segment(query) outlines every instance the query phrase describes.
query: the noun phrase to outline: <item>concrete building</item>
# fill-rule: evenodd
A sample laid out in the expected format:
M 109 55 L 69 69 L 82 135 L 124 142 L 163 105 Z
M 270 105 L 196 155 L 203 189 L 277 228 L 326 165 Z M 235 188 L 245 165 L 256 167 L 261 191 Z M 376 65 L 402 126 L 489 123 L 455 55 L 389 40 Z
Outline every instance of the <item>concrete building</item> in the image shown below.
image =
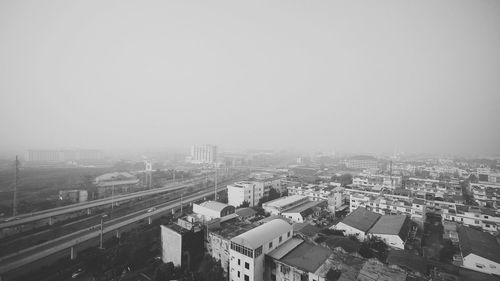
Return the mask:
M 215 259 L 220 261 L 223 268 L 226 273 L 230 272 L 229 271 L 230 253 L 231 239 L 256 227 L 256 225 L 246 222 L 237 218 L 231 218 L 231 219 L 222 221 L 218 224 L 210 224 L 208 227 L 208 231 L 207 252 Z
M 367 237 L 368 232 L 372 227 L 380 219 L 381 215 L 370 211 L 362 207 L 360 207 L 348 215 L 340 222 L 332 227 L 331 228 L 338 230 L 344 231 L 345 236 L 353 235 L 357 237 L 359 241 L 364 241 Z
M 410 216 L 411 219 L 416 222 L 422 227 L 426 217 L 426 212 L 427 208 L 425 200 L 417 198 L 399 197 L 357 192 L 350 194 L 350 207 L 352 211 L 359 207 L 364 207 L 371 211 L 384 215 L 395 215 L 404 214 Z
M 62 200 L 68 200 L 71 202 L 75 203 L 82 202 L 86 202 L 88 199 L 88 192 L 85 190 L 63 190 L 59 191 L 59 199 Z
M 292 195 L 290 196 L 282 197 L 262 204 L 262 207 L 266 213 L 268 213 L 272 215 L 280 215 L 285 211 L 303 204 L 309 202 L 309 201 L 308 197 L 299 195 Z
M 205 145 L 194 145 L 191 147 L 191 151 L 189 161 L 193 163 L 200 164 L 214 164 L 217 160 L 217 146 L 207 144 Z
M 461 251 L 463 267 L 473 270 L 489 274 L 500 275 L 500 246 L 495 237 L 487 233 L 463 226 L 458 227 L 459 245 Z
M 78 149 L 76 150 L 28 150 L 25 155 L 25 160 L 28 162 L 58 162 L 81 161 L 103 160 L 103 155 L 102 151 L 98 150 L 92 150 Z
M 193 203 L 193 213 L 197 214 L 201 221 L 209 221 L 216 218 L 220 218 L 226 216 L 235 212 L 235 207 L 227 204 L 222 203 L 215 201 L 206 201 L 199 204 Z
M 288 193 L 290 195 L 298 195 L 307 196 L 311 201 L 315 201 L 324 200 L 328 202 L 328 207 L 331 212 L 334 213 L 343 209 L 348 207 L 347 206 L 344 194 L 344 188 L 334 185 L 313 185 L 312 184 L 305 186 L 299 186 L 301 185 L 287 187 Z
M 264 280 L 283 281 L 289 281 L 293 280 L 302 281 L 345 281 L 352 280 L 367 281 L 384 280 L 397 281 L 405 281 L 407 276 L 405 272 L 398 268 L 389 267 L 375 259 L 366 260 L 358 255 L 349 254 L 342 250 L 337 248 L 333 250 L 318 246 L 312 243 L 305 242 L 297 238 L 292 238 L 278 248 L 266 255 L 267 260 Z
M 257 206 L 261 198 L 263 198 L 265 190 L 264 189 L 264 185 L 262 182 L 250 181 L 241 181 L 227 186 L 228 198 L 228 203 L 236 208 L 242 205 L 244 201 L 248 202 L 250 205 L 248 206 Z
M 354 156 L 344 161 L 345 166 L 350 169 L 377 169 L 379 168 L 379 164 L 376 158 L 371 156 L 367 156 L 361 155 L 359 156 Z
M 321 247 L 308 242 L 304 242 L 302 239 L 293 238 L 277 249 L 267 255 L 272 259 L 272 265 L 269 271 L 271 276 L 268 280 L 284 281 L 293 280 L 326 280 L 326 277 L 328 270 L 323 270 L 322 266 L 327 262 L 332 253 L 332 251 L 327 248 Z
M 410 232 L 410 222 L 407 216 L 403 215 L 383 215 L 373 226 L 369 231 L 369 236 L 374 236 L 379 238 L 383 241 L 390 247 L 404 250 L 407 239 Z
M 318 214 L 322 208 L 324 210 L 327 206 L 327 201 L 310 201 L 295 207 L 293 207 L 282 212 L 281 215 L 285 218 L 289 220 L 293 223 L 302 223 Z
M 471 226 L 480 227 L 484 231 L 489 232 L 495 234 L 500 230 L 500 214 L 499 210 L 495 210 L 487 208 L 483 208 L 474 206 L 470 206 L 457 204 L 451 204 L 446 207 L 442 208 L 442 214 L 443 220 L 449 220 L 447 221 L 457 222 L 467 226 Z
M 140 180 L 136 177 L 129 173 L 125 172 L 112 172 L 114 173 L 109 173 L 96 177 L 95 181 L 95 185 L 97 186 L 98 197 L 100 198 L 107 197 L 122 193 L 127 193 L 139 188 L 139 184 Z
M 230 266 L 229 279 L 235 281 L 243 280 L 244 281 L 258 281 L 264 279 L 264 273 L 265 263 L 264 256 L 293 237 L 293 227 L 285 221 L 280 219 L 275 219 L 237 236 L 231 239 L 230 260 Z
M 189 229 L 188 229 L 176 224 L 172 224 L 168 226 L 161 225 L 162 260 L 164 263 L 173 262 L 174 266 L 179 266 L 188 270 L 202 258 L 204 253 L 204 234 L 202 228 L 197 225 Z

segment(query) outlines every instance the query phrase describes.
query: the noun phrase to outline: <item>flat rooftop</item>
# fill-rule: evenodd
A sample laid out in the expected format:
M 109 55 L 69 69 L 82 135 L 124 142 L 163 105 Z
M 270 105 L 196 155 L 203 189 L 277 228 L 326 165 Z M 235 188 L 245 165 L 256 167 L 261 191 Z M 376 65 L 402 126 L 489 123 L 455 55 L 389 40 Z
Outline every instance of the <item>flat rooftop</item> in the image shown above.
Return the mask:
M 234 218 L 227 221 L 225 221 L 220 224 L 220 228 L 217 228 L 209 230 L 210 233 L 213 233 L 218 235 L 226 239 L 231 239 L 256 227 L 256 225 L 244 221 L 240 221 L 238 218 Z
M 266 206 L 275 207 L 279 207 L 287 205 L 304 199 L 308 197 L 300 195 L 299 195 L 290 195 L 292 196 L 288 196 L 280 198 L 264 203 Z
M 293 207 L 282 212 L 285 213 L 300 213 L 304 211 L 314 207 L 327 201 L 323 200 L 321 201 L 309 201 L 302 204 L 298 206 Z

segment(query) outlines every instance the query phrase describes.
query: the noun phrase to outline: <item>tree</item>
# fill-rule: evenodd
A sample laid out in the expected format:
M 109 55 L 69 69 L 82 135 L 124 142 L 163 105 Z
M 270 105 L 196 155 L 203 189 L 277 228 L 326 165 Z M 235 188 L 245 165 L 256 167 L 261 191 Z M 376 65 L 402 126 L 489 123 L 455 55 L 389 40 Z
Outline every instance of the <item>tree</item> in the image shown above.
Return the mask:
M 475 174 L 471 174 L 469 177 L 469 181 L 472 183 L 478 183 L 478 179 Z
M 342 174 L 339 178 L 339 180 L 342 186 L 346 186 L 347 185 L 352 184 L 353 180 L 353 178 L 351 174 L 347 173 L 346 174 Z
M 243 201 L 243 203 L 237 208 L 241 208 L 248 207 L 250 206 L 250 203 L 247 201 Z
M 388 247 L 385 243 L 384 241 L 377 237 L 373 236 L 369 238 L 362 242 L 359 252 L 362 257 L 367 258 L 372 258 L 374 257 L 378 259 L 383 262 L 385 262 L 387 258 L 388 254 Z

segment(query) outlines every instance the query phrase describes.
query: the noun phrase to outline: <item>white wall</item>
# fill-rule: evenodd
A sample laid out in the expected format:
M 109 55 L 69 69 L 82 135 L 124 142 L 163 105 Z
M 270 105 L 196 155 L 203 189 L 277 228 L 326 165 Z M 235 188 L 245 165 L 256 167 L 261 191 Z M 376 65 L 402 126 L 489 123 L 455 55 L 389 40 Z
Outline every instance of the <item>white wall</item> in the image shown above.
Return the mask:
M 331 228 L 339 230 L 344 230 L 344 234 L 345 236 L 352 235 L 356 235 L 358 238 L 358 240 L 363 241 L 365 240 L 365 233 L 362 231 L 347 225 L 341 222 L 339 222 L 339 223 Z
M 180 234 L 174 231 L 163 225 L 161 225 L 161 232 L 162 254 L 162 259 L 163 263 L 173 262 L 174 266 L 181 266 L 182 256 L 182 238 Z
M 300 213 L 282 213 L 282 216 L 286 218 L 291 220 L 292 222 L 297 223 L 301 223 L 305 221 Z
M 378 237 L 385 242 L 388 246 L 400 249 L 404 249 L 404 242 L 398 235 L 380 234 L 370 234 L 373 236 Z
M 474 254 L 469 254 L 468 256 L 464 257 L 463 258 L 463 267 L 473 270 L 490 274 L 493 274 L 500 275 L 500 264 L 495 262 L 476 255 Z M 484 267 L 482 268 L 478 267 L 479 264 L 479 266 L 483 265 Z
M 236 208 L 240 206 L 243 202 L 244 200 L 245 192 L 244 188 L 234 187 L 229 185 L 228 187 L 227 185 L 228 195 L 228 204 L 233 206 Z

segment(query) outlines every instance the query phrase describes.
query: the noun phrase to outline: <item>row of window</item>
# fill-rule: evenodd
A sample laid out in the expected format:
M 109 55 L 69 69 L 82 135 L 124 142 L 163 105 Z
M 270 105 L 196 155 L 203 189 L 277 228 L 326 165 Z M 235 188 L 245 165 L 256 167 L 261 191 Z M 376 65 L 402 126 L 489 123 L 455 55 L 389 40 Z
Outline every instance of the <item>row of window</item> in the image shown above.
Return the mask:
M 253 250 L 235 243 L 233 242 L 231 242 L 231 249 L 251 258 L 253 258 Z M 262 250 L 261 251 L 262 253 Z

